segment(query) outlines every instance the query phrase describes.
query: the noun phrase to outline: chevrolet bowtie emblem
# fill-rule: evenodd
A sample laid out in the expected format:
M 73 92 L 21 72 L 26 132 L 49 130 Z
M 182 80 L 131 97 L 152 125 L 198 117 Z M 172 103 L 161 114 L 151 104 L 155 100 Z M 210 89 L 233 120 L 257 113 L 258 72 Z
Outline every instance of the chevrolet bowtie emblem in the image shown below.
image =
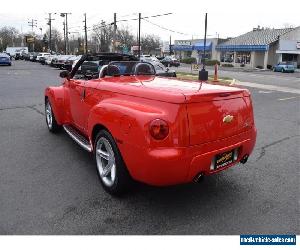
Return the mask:
M 229 123 L 232 122 L 232 121 L 234 117 L 231 115 L 227 115 L 223 118 L 223 122 L 225 123 Z

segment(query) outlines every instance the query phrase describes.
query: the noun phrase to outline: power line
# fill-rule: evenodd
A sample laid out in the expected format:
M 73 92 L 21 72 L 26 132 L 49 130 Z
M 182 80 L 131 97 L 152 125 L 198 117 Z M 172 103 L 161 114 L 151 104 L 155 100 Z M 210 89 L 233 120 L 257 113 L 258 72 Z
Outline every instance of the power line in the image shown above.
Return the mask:
M 140 19 L 144 19 L 153 18 L 164 16 L 174 14 L 172 13 L 166 13 L 162 14 L 160 14 L 149 16 L 143 17 Z M 121 22 L 132 21 L 139 20 L 139 18 L 135 18 L 131 19 L 127 19 L 119 20 L 116 22 Z M 113 24 L 112 22 L 111 24 Z
M 191 36 L 195 34 L 190 34 L 177 31 L 173 30 L 170 29 L 157 24 L 152 22 L 148 20 L 143 20 L 145 21 L 164 30 L 166 30 L 170 32 L 179 34 L 184 35 Z

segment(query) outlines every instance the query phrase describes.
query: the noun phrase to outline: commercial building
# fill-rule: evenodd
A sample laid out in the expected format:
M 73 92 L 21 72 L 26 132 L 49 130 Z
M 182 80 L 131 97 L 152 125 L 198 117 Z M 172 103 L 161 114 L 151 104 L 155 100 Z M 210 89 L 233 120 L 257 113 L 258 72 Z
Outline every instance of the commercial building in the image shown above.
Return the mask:
M 277 56 L 278 54 L 279 61 L 287 61 L 291 62 L 300 69 L 300 26 L 296 28 L 285 34 L 280 36 L 278 49 L 276 51 Z
M 190 57 L 193 57 L 197 59 L 197 60 L 201 60 L 204 56 L 204 39 L 193 39 L 189 40 L 176 40 L 174 41 L 174 45 L 171 46 L 172 51 L 175 55 L 177 58 L 182 59 Z M 216 50 L 216 46 L 221 43 L 227 40 L 223 39 L 217 38 L 207 38 L 206 43 L 205 50 L 206 58 L 214 60 L 218 60 L 218 53 Z
M 297 30 L 293 28 L 277 29 L 262 28 L 258 27 L 247 33 L 227 41 L 216 46 L 217 58 L 223 63 L 229 63 L 238 66 L 249 67 L 253 68 L 257 67 L 266 69 L 271 67 L 284 59 L 285 49 L 288 49 L 289 53 L 295 53 L 295 48 L 292 46 L 296 43 L 289 40 L 296 37 L 299 31 L 294 31 Z M 295 61 L 295 56 L 291 58 Z

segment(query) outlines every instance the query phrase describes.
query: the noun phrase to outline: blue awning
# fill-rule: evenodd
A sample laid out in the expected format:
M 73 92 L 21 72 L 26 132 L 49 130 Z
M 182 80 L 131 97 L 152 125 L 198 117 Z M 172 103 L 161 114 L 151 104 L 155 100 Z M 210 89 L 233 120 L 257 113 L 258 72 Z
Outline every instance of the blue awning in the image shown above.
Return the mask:
M 199 42 L 201 43 L 195 43 L 193 46 L 193 50 L 203 51 L 204 49 L 204 42 Z M 211 50 L 212 50 L 212 42 L 207 42 L 206 45 L 205 51 L 206 49 L 206 51 Z
M 215 47 L 217 48 L 215 49 L 222 51 L 265 51 L 269 50 L 269 45 L 219 45 Z

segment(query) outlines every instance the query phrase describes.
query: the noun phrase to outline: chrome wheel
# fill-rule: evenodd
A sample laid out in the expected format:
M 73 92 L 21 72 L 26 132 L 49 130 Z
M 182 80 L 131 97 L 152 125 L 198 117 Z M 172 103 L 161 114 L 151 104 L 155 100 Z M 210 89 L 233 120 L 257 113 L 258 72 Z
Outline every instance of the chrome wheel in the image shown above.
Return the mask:
M 52 129 L 53 119 L 52 114 L 52 110 L 49 100 L 46 105 L 45 112 L 46 112 L 46 116 L 47 126 L 50 128 L 48 129 Z
M 114 184 L 116 177 L 116 164 L 114 152 L 110 143 L 106 138 L 102 137 L 100 137 L 96 145 L 96 159 L 97 167 L 100 177 L 103 182 L 103 184 L 109 187 L 110 187 Z

